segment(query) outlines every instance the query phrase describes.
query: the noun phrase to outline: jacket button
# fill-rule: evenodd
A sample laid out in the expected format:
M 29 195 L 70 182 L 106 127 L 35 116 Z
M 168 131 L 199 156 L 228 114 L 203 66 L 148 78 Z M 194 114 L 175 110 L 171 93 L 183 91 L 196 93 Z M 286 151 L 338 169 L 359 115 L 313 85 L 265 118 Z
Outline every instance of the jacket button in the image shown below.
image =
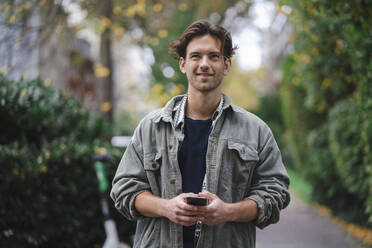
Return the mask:
M 172 149 L 173 145 L 172 147 L 172 144 L 169 144 L 168 147 L 170 149 Z
M 175 184 L 176 180 L 175 178 L 171 178 L 170 181 L 171 184 Z

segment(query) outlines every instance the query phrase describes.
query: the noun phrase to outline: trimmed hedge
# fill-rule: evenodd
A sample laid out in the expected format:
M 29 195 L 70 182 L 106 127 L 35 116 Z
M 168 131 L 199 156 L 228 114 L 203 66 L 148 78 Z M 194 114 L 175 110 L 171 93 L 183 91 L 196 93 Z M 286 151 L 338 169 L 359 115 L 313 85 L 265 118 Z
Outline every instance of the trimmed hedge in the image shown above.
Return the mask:
M 294 27 L 293 45 L 294 50 L 283 63 L 283 81 L 280 89 L 282 101 L 283 115 L 289 137 L 287 141 L 297 170 L 308 178 L 314 186 L 313 197 L 319 201 L 328 204 L 337 213 L 348 219 L 372 227 L 372 89 L 372 30 L 369 26 L 372 22 L 372 1 L 356 0 L 351 3 L 347 1 L 330 1 L 310 0 L 306 1 L 286 0 L 280 0 L 279 4 L 291 6 L 292 11 L 289 17 Z
M 92 161 L 93 154 L 106 151 L 118 160 L 122 152 L 112 148 L 107 141 L 109 137 L 109 129 L 103 119 L 95 117 L 84 111 L 79 103 L 73 99 L 55 90 L 40 80 L 14 82 L 6 79 L 4 75 L 0 75 L 0 128 L 2 132 L 0 139 L 0 179 L 1 183 L 0 192 L 1 197 L 0 206 L 0 247 L 99 247 L 103 244 L 105 237 L 98 185 Z M 127 240 L 134 229 L 132 224 L 128 223 L 113 211 L 122 238 Z M 111 180 L 117 165 L 109 165 L 106 169 Z

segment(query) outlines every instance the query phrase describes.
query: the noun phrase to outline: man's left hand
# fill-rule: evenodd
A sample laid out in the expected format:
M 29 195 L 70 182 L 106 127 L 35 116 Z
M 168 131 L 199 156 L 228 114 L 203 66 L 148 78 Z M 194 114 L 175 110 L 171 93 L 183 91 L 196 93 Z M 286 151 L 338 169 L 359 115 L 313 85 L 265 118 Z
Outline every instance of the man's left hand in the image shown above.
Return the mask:
M 205 212 L 205 218 L 202 223 L 208 224 L 206 225 L 212 226 L 220 224 L 225 222 L 230 221 L 229 218 L 230 213 L 229 212 L 229 204 L 223 201 L 217 196 L 216 195 L 206 191 L 205 192 L 199 193 L 198 196 L 206 197 L 209 201 L 209 205 L 202 207 Z

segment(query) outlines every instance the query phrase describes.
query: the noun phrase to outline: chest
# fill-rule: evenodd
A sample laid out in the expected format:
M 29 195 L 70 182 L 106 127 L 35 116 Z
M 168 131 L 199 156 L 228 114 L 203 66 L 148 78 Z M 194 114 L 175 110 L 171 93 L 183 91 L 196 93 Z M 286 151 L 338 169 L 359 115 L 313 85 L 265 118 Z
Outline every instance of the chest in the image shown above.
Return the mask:
M 246 194 L 249 190 L 254 179 L 255 169 L 258 165 L 259 161 L 258 153 L 254 141 L 246 138 L 237 136 L 230 132 L 226 132 L 223 130 L 217 134 L 212 132 L 208 137 L 208 141 L 205 158 L 206 171 L 205 173 L 207 190 L 217 195 L 223 200 L 227 202 L 235 202 L 243 199 Z M 182 193 L 182 176 L 178 159 L 179 143 L 171 127 L 165 127 L 161 130 L 156 130 L 152 134 L 152 143 L 144 147 L 144 168 L 153 193 L 161 197 L 170 198 Z

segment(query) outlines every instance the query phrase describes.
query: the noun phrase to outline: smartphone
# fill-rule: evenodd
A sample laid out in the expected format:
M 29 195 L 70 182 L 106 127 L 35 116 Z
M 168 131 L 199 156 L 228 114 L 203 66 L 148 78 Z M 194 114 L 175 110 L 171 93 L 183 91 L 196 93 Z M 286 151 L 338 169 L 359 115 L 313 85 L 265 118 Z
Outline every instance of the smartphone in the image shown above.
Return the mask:
M 187 204 L 199 206 L 204 206 L 208 205 L 208 199 L 204 197 L 197 197 L 187 196 L 186 199 Z

